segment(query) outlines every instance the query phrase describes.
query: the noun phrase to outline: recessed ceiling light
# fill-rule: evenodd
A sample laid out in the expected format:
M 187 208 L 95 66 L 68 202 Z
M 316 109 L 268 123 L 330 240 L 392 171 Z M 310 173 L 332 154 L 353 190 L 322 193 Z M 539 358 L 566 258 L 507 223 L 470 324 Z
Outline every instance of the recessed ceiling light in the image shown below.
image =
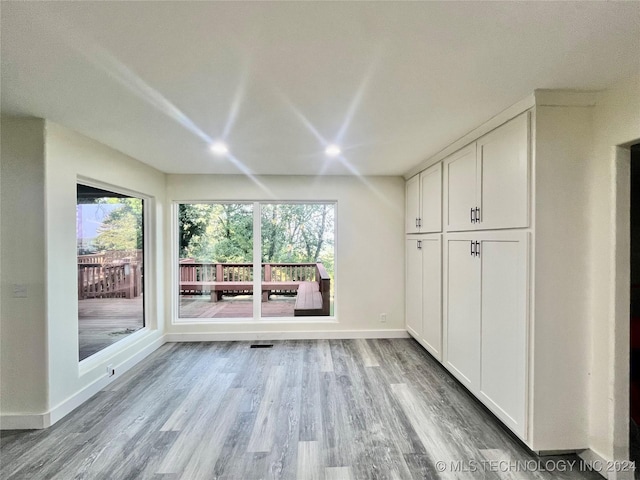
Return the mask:
M 330 157 L 335 157 L 341 154 L 341 150 L 340 147 L 334 144 L 332 144 L 327 146 L 325 150 L 325 154 Z
M 212 144 L 211 143 L 210 149 L 214 154 L 219 155 L 224 155 L 228 153 L 229 152 L 228 147 L 224 142 L 216 142 Z

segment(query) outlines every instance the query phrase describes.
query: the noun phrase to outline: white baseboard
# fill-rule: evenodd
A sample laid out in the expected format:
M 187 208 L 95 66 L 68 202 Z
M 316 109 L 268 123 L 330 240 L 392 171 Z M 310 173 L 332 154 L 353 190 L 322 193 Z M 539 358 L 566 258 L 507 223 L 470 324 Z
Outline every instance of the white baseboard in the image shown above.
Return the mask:
M 608 468 L 613 464 L 614 466 L 616 462 L 609 461 L 596 452 L 590 449 L 586 449 L 578 453 L 578 456 L 587 464 L 588 468 L 598 473 L 608 480 L 634 480 L 634 471 L 615 471 L 615 468 Z
M 342 330 L 320 331 L 294 331 L 284 332 L 280 331 L 268 332 L 214 332 L 192 333 L 168 333 L 164 335 L 167 342 L 188 342 L 211 341 L 245 341 L 268 340 L 296 340 L 319 339 L 345 339 L 368 338 L 408 338 L 409 336 L 406 330 L 402 329 L 388 329 L 386 330 Z
M 47 428 L 66 416 L 76 408 L 81 405 L 118 378 L 165 343 L 166 343 L 165 337 L 161 336 L 138 352 L 119 364 L 115 365 L 116 375 L 109 377 L 106 376 L 95 381 L 47 412 L 39 414 L 6 414 L 0 415 L 0 430 L 26 430 Z
M 37 414 L 6 414 L 0 415 L 0 430 L 32 430 L 45 428 L 50 424 L 49 413 Z

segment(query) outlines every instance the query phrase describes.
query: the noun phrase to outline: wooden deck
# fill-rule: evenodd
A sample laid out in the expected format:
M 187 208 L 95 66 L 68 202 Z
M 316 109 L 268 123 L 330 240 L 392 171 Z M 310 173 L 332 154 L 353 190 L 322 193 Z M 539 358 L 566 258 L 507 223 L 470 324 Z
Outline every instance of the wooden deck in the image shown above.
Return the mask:
M 252 317 L 252 306 L 250 301 L 254 288 L 253 264 L 245 263 L 220 263 L 196 262 L 192 259 L 182 259 L 179 264 L 180 278 L 179 288 L 180 298 L 180 318 L 243 318 Z M 262 317 L 314 316 L 331 316 L 331 279 L 322 263 L 299 263 L 262 263 L 260 294 L 264 303 L 262 307 Z M 225 296 L 228 300 L 220 306 L 206 304 L 197 297 L 202 296 L 213 303 L 221 302 Z M 294 311 L 290 312 L 288 298 L 297 294 L 297 300 L 291 303 Z M 237 302 L 229 303 L 233 297 L 240 297 L 238 301 L 246 300 L 247 306 Z M 284 303 L 271 305 L 272 297 L 281 298 Z
M 180 303 L 179 318 L 253 318 L 253 301 L 252 296 L 223 297 L 223 300 L 216 302 L 211 302 L 209 295 L 193 296 L 194 297 L 180 296 Z M 268 302 L 261 302 L 262 314 L 263 317 L 294 317 L 294 311 L 295 297 L 290 297 L 272 296 Z
M 79 327 L 79 359 L 82 360 L 118 341 L 143 327 L 143 300 L 141 296 L 133 299 L 119 298 L 106 298 L 86 299 L 78 301 Z
M 79 359 L 82 360 L 111 345 L 143 327 L 143 300 L 141 296 L 133 299 L 119 298 L 107 298 L 78 300 L 79 316 Z M 223 301 L 211 302 L 209 295 L 193 296 L 180 296 L 180 318 L 253 318 L 252 296 L 223 297 Z M 272 296 L 269 301 L 261 303 L 263 317 L 293 317 L 295 297 Z

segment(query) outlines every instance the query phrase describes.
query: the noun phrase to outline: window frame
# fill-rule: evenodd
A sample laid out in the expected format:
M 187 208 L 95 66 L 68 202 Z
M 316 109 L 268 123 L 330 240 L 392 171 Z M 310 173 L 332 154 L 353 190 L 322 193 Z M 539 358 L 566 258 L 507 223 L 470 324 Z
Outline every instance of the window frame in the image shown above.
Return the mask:
M 78 357 L 79 373 L 82 375 L 115 353 L 121 351 L 158 328 L 157 324 L 156 289 L 150 279 L 156 275 L 155 268 L 156 253 L 154 248 L 155 238 L 155 218 L 152 214 L 155 210 L 155 197 L 135 190 L 86 177 L 78 175 L 75 182 L 75 187 L 82 185 L 99 189 L 143 200 L 142 221 L 143 249 L 143 261 L 144 275 L 142 279 L 143 321 L 144 326 L 136 331 L 91 355 L 81 360 L 79 358 L 79 315 L 76 308 L 77 341 L 76 342 Z M 77 206 L 77 193 L 75 197 Z
M 171 201 L 171 219 L 170 223 L 171 233 L 171 297 L 171 325 L 208 324 L 249 324 L 292 323 L 296 324 L 311 323 L 337 323 L 338 315 L 338 291 L 337 287 L 338 269 L 338 241 L 339 237 L 338 226 L 339 204 L 338 200 L 285 200 L 273 199 L 251 200 L 242 199 L 226 200 L 197 200 L 184 199 Z M 179 208 L 180 204 L 253 204 L 253 264 L 254 272 L 262 263 L 262 227 L 262 204 L 326 204 L 334 206 L 333 247 L 334 251 L 333 306 L 333 315 L 327 316 L 279 317 L 263 317 L 261 310 L 261 295 L 253 295 L 253 317 L 223 318 L 202 318 L 180 317 L 179 260 Z M 254 275 L 253 284 L 254 293 L 261 290 L 261 275 Z

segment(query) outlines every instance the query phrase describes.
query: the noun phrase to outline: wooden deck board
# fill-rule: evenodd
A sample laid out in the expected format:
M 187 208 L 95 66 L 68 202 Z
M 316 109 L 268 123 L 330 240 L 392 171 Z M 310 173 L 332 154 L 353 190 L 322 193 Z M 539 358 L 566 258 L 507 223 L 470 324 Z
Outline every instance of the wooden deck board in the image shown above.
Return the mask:
M 303 282 L 299 287 L 294 309 L 294 316 L 307 316 L 322 315 L 322 308 L 323 302 L 322 295 L 319 290 L 318 282 Z
M 82 360 L 111 345 L 143 327 L 143 300 L 141 296 L 133 299 L 117 298 L 87 299 L 78 301 L 79 321 L 79 359 Z M 192 296 L 180 296 L 180 318 L 253 318 L 252 298 L 250 295 L 237 297 L 225 298 L 218 302 L 210 302 L 208 295 Z M 262 302 L 262 317 L 293 317 L 295 297 L 274 296 L 267 302 Z
M 103 298 L 78 300 L 79 336 L 79 359 L 82 360 L 122 339 L 143 327 L 143 297 L 137 297 L 132 299 L 118 298 Z
M 209 302 L 209 295 L 191 297 L 183 296 L 180 297 L 180 318 L 253 318 L 253 305 L 251 296 L 245 296 L 226 298 L 218 302 Z M 276 298 L 272 297 L 268 302 L 261 302 L 261 313 L 263 317 L 293 317 L 295 297 L 282 297 Z

